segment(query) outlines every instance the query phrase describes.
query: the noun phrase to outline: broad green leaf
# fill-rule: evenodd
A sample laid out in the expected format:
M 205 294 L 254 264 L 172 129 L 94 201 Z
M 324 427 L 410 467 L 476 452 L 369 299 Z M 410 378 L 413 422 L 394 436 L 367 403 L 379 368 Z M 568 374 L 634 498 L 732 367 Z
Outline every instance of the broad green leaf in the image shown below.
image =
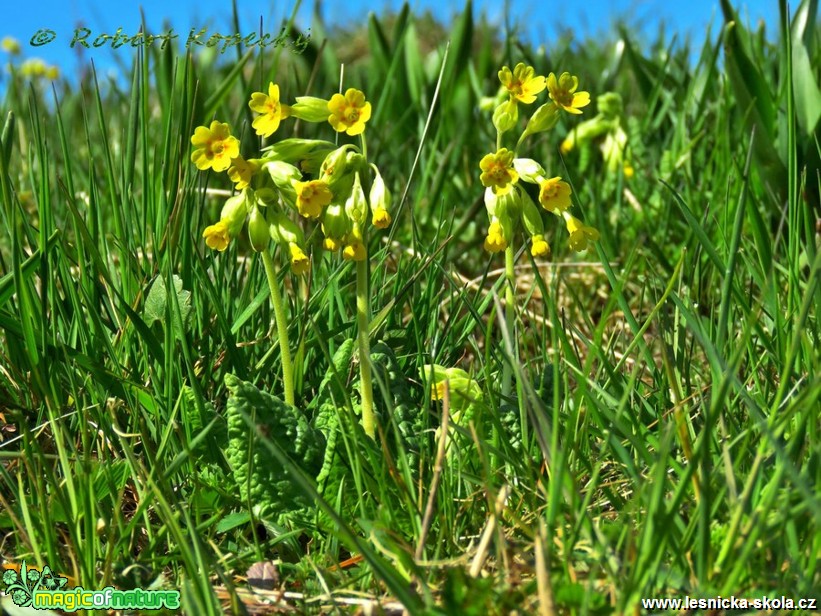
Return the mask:
M 775 193 L 786 196 L 786 167 L 779 155 L 776 143 L 777 130 L 776 123 L 776 107 L 774 99 L 775 84 L 768 84 L 747 52 L 742 41 L 743 28 L 735 22 L 730 22 L 725 27 L 724 34 L 725 68 L 739 106 L 739 111 L 745 119 L 748 127 L 755 127 L 756 133 L 754 149 L 759 171 L 767 183 Z
M 147 297 L 143 313 L 147 324 L 152 324 L 156 321 L 164 322 L 167 318 L 168 302 L 168 294 L 164 277 L 160 275 L 155 278 Z M 191 293 L 183 289 L 183 280 L 175 274 L 173 278 L 174 290 L 182 317 L 182 324 L 174 320 L 174 325 L 182 332 L 191 310 Z
M 816 27 L 817 0 L 804 0 L 797 9 L 791 28 L 791 38 L 793 73 L 793 88 L 796 114 L 798 123 L 805 135 L 812 135 L 821 117 L 821 94 L 808 50 L 812 48 L 812 37 Z

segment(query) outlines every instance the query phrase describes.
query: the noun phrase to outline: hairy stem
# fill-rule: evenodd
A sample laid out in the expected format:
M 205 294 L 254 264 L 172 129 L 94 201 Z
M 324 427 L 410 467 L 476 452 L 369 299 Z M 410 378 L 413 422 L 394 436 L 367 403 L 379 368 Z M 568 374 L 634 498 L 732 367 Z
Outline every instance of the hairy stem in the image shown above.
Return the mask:
M 515 334 L 515 296 L 514 292 L 515 286 L 515 276 L 514 263 L 515 257 L 513 245 L 508 245 L 505 251 L 505 275 L 506 279 L 505 296 L 505 325 L 511 339 L 514 357 L 518 355 L 517 350 L 517 340 Z M 506 397 L 510 395 L 511 391 L 512 367 L 511 363 L 505 362 L 503 370 L 502 395 Z
M 290 350 L 288 332 L 288 325 L 284 306 L 277 280 L 277 271 L 269 251 L 266 249 L 261 252 L 265 268 L 277 325 L 283 375 L 285 403 L 295 406 L 294 381 L 294 373 Z
M 375 423 L 373 409 L 373 395 L 371 371 L 369 335 L 370 311 L 370 299 L 368 287 L 368 260 L 357 261 L 356 268 L 357 282 L 356 286 L 357 296 L 356 302 L 357 310 L 357 319 L 359 354 L 360 363 L 363 428 L 368 436 L 375 439 Z

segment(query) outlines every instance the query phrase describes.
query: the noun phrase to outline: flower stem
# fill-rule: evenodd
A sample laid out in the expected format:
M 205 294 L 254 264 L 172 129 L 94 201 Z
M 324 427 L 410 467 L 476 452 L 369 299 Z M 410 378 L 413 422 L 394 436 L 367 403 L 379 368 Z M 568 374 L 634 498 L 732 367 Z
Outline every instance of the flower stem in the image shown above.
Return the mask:
M 368 259 L 356 262 L 356 274 L 357 278 L 356 289 L 357 322 L 360 369 L 362 408 L 362 416 L 363 428 L 368 436 L 375 439 L 375 422 L 373 410 L 373 395 L 371 371 L 369 335 L 370 313 L 370 298 L 368 290 Z
M 287 320 L 283 302 L 277 280 L 277 272 L 271 256 L 269 250 L 265 249 L 262 254 L 273 305 L 278 333 L 283 377 L 285 402 L 293 406 L 295 403 L 293 366 L 290 352 Z
M 515 257 L 513 245 L 508 245 L 505 251 L 505 275 L 506 279 L 505 298 L 505 325 L 511 339 L 514 357 L 518 356 L 517 347 L 517 339 L 515 335 L 515 296 L 514 292 L 515 286 L 515 272 L 514 265 Z M 503 368 L 502 395 L 506 397 L 511 394 L 512 365 L 506 361 Z

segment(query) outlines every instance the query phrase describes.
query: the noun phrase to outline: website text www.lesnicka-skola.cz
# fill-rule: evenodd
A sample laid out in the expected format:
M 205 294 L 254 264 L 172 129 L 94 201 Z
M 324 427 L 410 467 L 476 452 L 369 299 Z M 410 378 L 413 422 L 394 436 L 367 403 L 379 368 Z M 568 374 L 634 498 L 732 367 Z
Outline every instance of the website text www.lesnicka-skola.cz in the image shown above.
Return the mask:
M 814 611 L 818 609 L 818 600 L 813 598 L 803 598 L 795 599 L 783 596 L 764 596 L 753 598 L 727 597 L 697 598 L 687 596 L 683 598 L 641 599 L 642 609 L 654 611 L 669 610 L 707 609 L 712 610 L 747 610 L 751 609 L 760 610 L 781 610 Z

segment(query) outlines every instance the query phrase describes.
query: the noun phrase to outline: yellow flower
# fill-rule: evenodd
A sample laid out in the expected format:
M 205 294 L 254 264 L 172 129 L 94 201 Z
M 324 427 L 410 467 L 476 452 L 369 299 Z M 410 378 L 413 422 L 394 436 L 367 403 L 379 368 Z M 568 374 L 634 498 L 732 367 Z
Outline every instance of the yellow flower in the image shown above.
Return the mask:
M 446 379 L 438 383 L 432 384 L 431 391 L 431 396 L 432 400 L 436 400 L 443 401 L 445 397 L 445 392 L 450 382 Z
M 532 243 L 531 248 L 531 255 L 534 257 L 546 257 L 550 255 L 550 248 L 548 243 L 542 235 L 534 235 L 531 239 Z
M 567 229 L 570 235 L 569 242 L 571 248 L 578 252 L 586 250 L 591 243 L 599 240 L 599 233 L 595 228 L 585 225 L 578 219 L 568 213 L 564 213 Z
M 487 236 L 484 243 L 484 249 L 492 253 L 496 253 L 506 249 L 508 244 L 501 225 L 498 221 L 493 221 L 490 225 Z
M 60 75 L 60 69 L 56 66 L 47 66 L 44 75 L 46 78 L 53 81 L 59 79 Z
M 267 95 L 261 92 L 254 92 L 248 105 L 252 110 L 258 113 L 262 114 L 253 121 L 252 126 L 256 130 L 256 134 L 267 138 L 277 130 L 282 119 L 289 117 L 290 113 L 290 107 L 281 103 L 280 98 L 279 87 L 271 82 L 269 85 Z
M 569 184 L 561 180 L 561 176 L 543 180 L 540 184 L 539 201 L 545 210 L 554 213 L 563 212 L 569 208 L 571 204 L 570 196 L 572 192 Z
M 563 140 L 560 146 L 560 150 L 562 154 L 567 154 L 574 149 L 574 140 L 569 137 Z
M 392 219 L 389 213 L 386 209 L 382 208 L 376 208 L 373 213 L 372 217 L 372 221 L 374 226 L 380 229 L 384 229 L 388 227 L 391 223 Z
M 260 168 L 258 164 L 252 161 L 247 161 L 240 156 L 238 156 L 231 161 L 231 166 L 228 170 L 228 175 L 232 182 L 236 184 L 236 189 L 241 190 L 248 187 L 252 177 Z
M 47 70 L 47 66 L 43 60 L 38 58 L 32 58 L 22 62 L 20 69 L 22 75 L 28 77 L 39 77 L 44 76 Z
M 344 240 L 345 244 L 343 251 L 343 259 L 350 261 L 364 261 L 367 257 L 367 251 L 363 241 L 362 230 L 355 224 L 351 231 L 346 235 Z
M 630 163 L 624 163 L 623 168 L 624 177 L 627 179 L 633 178 L 634 174 L 634 169 Z
M 508 90 L 511 98 L 528 105 L 536 100 L 536 95 L 543 91 L 545 87 L 545 77 L 541 76 L 535 76 L 535 69 L 522 63 L 518 63 L 511 73 L 510 67 L 504 66 L 498 73 L 499 78 L 503 86 Z
M 344 95 L 338 93 L 333 95 L 328 104 L 328 109 L 330 113 L 328 120 L 334 129 L 338 132 L 345 132 L 351 136 L 361 134 L 365 129 L 365 124 L 371 116 L 371 104 L 366 102 L 364 93 L 353 88 L 349 88 Z
M 347 241 L 350 242 L 344 247 L 343 254 L 343 259 L 350 261 L 364 261 L 367 255 L 365 247 L 360 238 L 354 236 L 350 236 Z
M 206 243 L 209 248 L 221 251 L 225 251 L 229 243 L 230 238 L 227 224 L 221 220 L 213 225 L 207 227 L 203 232 L 203 238 L 205 238 Z
M 310 260 L 296 243 L 289 243 L 290 260 L 291 268 L 294 274 L 298 275 L 302 275 L 308 272 L 310 268 Z
M 324 248 L 329 251 L 334 252 L 340 249 L 342 245 L 340 241 L 332 237 L 325 237 L 323 243 Z
M 550 98 L 554 101 L 556 105 L 573 114 L 582 114 L 580 108 L 586 106 L 590 103 L 590 96 L 588 92 L 576 92 L 578 85 L 578 78 L 567 72 L 562 73 L 558 80 L 553 72 L 548 75 L 547 82 L 547 86 Z
M 519 176 L 513 167 L 514 153 L 502 147 L 498 152 L 485 155 L 480 162 L 480 168 L 482 171 L 480 178 L 481 183 L 486 187 L 492 188 L 494 194 L 499 195 L 506 194 L 510 189 L 518 180 Z
M 322 180 L 311 180 L 306 182 L 294 181 L 292 183 L 297 195 L 297 209 L 302 216 L 307 218 L 316 219 L 321 215 L 323 207 L 329 204 L 333 196 L 331 191 L 326 182 Z
M 15 55 L 19 54 L 21 50 L 20 44 L 18 40 L 10 36 L 5 36 L 0 43 L 0 47 L 6 52 L 10 54 Z
M 214 120 L 208 129 L 204 126 L 197 127 L 191 141 L 196 149 L 192 152 L 191 159 L 198 169 L 205 170 L 210 168 L 218 172 L 225 171 L 231 166 L 232 160 L 239 156 L 239 140 L 230 134 L 230 128 L 228 124 Z

